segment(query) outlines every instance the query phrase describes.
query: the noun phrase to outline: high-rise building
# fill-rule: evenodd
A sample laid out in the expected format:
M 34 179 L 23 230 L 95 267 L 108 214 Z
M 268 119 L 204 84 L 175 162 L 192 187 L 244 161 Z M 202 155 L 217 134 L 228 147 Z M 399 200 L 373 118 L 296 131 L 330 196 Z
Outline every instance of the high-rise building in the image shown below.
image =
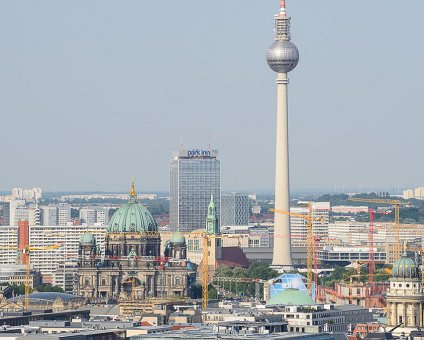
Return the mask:
M 290 17 L 287 18 L 285 0 L 280 0 L 280 12 L 275 17 L 275 42 L 268 48 L 267 59 L 268 64 L 273 71 L 277 72 L 277 119 L 276 150 L 275 204 L 275 209 L 288 212 L 290 204 L 289 177 L 288 129 L 288 79 L 287 74 L 297 66 L 299 59 L 299 53 L 297 47 L 291 42 L 290 29 Z M 274 236 L 273 265 L 277 267 L 292 267 L 290 239 L 290 220 L 288 215 L 276 213 L 274 217 L 275 224 L 274 231 Z
M 232 193 L 228 194 L 221 194 L 221 226 L 240 226 L 249 224 L 249 197 L 247 194 L 239 193 Z
M 10 224 L 10 202 L 4 202 L 3 205 L 3 226 L 9 226 Z
M 30 226 L 39 225 L 41 224 L 40 215 L 40 209 L 37 204 L 28 208 L 28 218 L 29 224 Z
M 81 208 L 79 211 L 79 217 L 82 223 L 84 223 L 88 225 L 93 225 L 95 222 L 96 224 L 96 217 L 97 213 L 95 209 L 91 208 Z
M 61 226 L 66 226 L 70 221 L 71 223 L 71 207 L 69 204 L 65 203 L 59 203 L 58 208 L 58 224 Z
M 32 201 L 34 202 L 39 200 L 42 196 L 42 190 L 39 188 L 26 189 L 18 188 L 13 188 L 12 191 L 12 197 L 15 199 L 23 199 L 27 201 Z
M 27 212 L 27 210 L 17 211 L 17 209 L 20 209 L 25 207 L 25 201 L 23 200 L 16 199 L 12 199 L 8 202 L 9 204 L 9 225 L 12 226 L 17 226 L 20 218 L 23 217 L 23 219 L 28 219 Z
M 170 226 L 175 229 L 179 228 L 182 231 L 188 231 L 203 228 L 207 215 L 211 194 L 213 194 L 219 223 L 220 226 L 221 199 L 220 184 L 220 160 L 217 159 L 217 150 L 197 150 L 180 150 L 174 153 L 174 156 L 170 163 Z
M 53 226 L 58 225 L 58 208 L 55 206 L 45 206 L 41 207 L 41 225 L 46 226 Z

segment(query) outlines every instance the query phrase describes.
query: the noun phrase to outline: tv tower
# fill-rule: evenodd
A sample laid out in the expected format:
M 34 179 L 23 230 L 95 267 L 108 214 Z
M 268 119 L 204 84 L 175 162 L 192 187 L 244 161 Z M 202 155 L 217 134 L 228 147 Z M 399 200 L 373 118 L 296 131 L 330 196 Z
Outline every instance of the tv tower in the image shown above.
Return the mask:
M 297 47 L 291 42 L 290 31 L 290 17 L 287 17 L 285 0 L 280 0 L 280 8 L 279 13 L 275 15 L 275 41 L 269 48 L 267 54 L 267 62 L 271 69 L 277 73 L 277 123 L 276 146 L 276 166 L 275 189 L 275 210 L 289 211 L 290 207 L 289 174 L 288 126 L 288 82 L 287 73 L 291 71 L 297 66 L 299 59 L 299 53 Z M 290 228 L 290 219 L 288 215 L 275 213 L 274 218 L 274 245 L 272 266 L 289 268 L 292 267 Z

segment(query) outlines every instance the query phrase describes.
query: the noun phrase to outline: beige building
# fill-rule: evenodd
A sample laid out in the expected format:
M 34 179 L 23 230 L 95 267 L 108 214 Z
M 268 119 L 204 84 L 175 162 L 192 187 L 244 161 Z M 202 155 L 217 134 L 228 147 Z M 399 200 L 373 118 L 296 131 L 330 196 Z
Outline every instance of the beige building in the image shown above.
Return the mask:
M 396 332 L 408 332 L 418 327 L 422 328 L 424 324 L 424 294 L 422 290 L 421 275 L 418 265 L 412 259 L 408 258 L 405 251 L 400 259 L 393 264 L 393 276 L 390 280 L 390 287 L 387 293 L 386 302 L 387 300 L 387 325 L 392 327 L 403 324 Z

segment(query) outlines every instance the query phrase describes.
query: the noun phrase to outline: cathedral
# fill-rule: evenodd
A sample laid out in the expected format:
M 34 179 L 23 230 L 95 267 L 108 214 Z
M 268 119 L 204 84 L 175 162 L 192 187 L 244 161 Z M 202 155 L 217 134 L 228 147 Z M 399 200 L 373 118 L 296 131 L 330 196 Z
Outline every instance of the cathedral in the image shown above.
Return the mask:
M 129 202 L 116 211 L 108 225 L 105 240 L 105 253 L 101 254 L 95 238 L 92 234 L 86 233 L 81 236 L 79 247 L 79 260 L 76 278 L 75 293 L 93 302 L 106 302 L 143 301 L 153 298 L 190 297 L 190 288 L 195 279 L 196 274 L 187 258 L 186 240 L 180 232 L 175 232 L 165 246 L 165 253 L 161 255 L 160 250 L 161 239 L 158 231 L 156 222 L 148 210 L 142 205 L 138 203 L 133 182 Z
M 424 296 L 421 278 L 422 273 L 417 263 L 413 260 L 407 257 L 406 247 L 401 257 L 393 264 L 392 277 L 390 280 L 390 286 L 386 296 L 387 306 L 387 326 L 395 326 L 402 325 L 395 332 L 407 332 L 413 329 L 424 327 Z

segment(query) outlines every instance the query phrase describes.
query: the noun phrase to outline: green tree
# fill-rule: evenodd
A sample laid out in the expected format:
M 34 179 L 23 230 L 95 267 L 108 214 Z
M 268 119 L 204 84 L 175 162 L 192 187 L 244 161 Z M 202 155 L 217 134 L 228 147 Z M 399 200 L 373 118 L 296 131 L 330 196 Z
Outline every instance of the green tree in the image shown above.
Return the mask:
M 39 292 L 58 292 L 62 293 L 64 292 L 62 288 L 59 286 L 54 286 L 46 284 L 43 284 L 36 286 L 35 289 L 33 289 Z

